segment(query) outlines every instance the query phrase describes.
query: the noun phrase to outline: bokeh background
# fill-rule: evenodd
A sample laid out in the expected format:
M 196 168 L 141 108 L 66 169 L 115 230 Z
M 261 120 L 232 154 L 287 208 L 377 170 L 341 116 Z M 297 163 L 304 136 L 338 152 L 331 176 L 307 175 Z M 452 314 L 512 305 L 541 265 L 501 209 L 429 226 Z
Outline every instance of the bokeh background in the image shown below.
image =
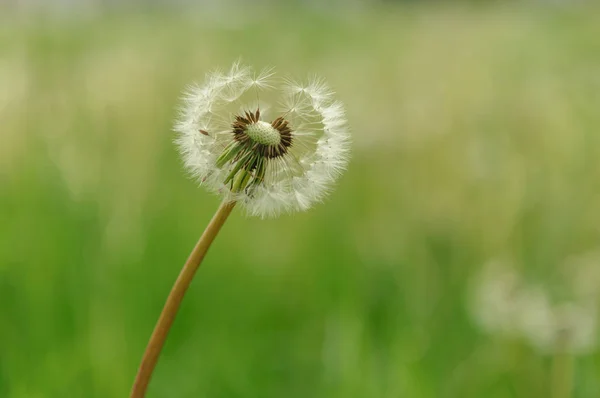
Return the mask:
M 353 161 L 331 198 L 311 211 L 267 220 L 247 218 L 237 208 L 213 245 L 184 302 L 155 373 L 148 397 L 350 398 L 355 397 L 553 397 L 553 356 L 518 335 L 488 333 L 472 315 L 472 285 L 487 262 L 508 257 L 528 282 L 544 287 L 555 300 L 570 299 L 566 287 L 572 258 L 598 250 L 600 227 L 600 7 L 592 2 L 296 2 L 136 2 L 4 1 L 0 6 L 0 398 L 126 397 L 148 338 L 176 275 L 219 202 L 186 177 L 175 149 L 171 130 L 182 89 L 215 67 L 226 68 L 239 57 L 258 68 L 271 66 L 300 78 L 314 72 L 326 78 L 346 104 L 354 138 Z M 600 356 L 592 347 L 574 357 L 572 397 L 600 397 Z M 600 267 L 599 257 L 591 256 L 591 268 Z

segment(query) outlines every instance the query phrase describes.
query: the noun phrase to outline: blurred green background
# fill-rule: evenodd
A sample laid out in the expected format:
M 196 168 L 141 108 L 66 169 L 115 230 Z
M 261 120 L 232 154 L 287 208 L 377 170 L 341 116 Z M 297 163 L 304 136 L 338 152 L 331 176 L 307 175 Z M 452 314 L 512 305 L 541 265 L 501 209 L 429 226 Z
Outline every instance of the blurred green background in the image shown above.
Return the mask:
M 217 239 L 186 297 L 151 383 L 148 397 L 350 398 L 355 397 L 551 397 L 551 357 L 539 354 L 522 341 L 485 334 L 468 314 L 469 283 L 488 259 L 506 255 L 517 259 L 524 273 L 544 281 L 569 257 L 598 247 L 600 223 L 600 8 L 589 5 L 446 4 L 376 5 L 330 8 L 280 7 L 264 8 L 242 3 L 237 8 L 178 11 L 154 8 L 143 12 L 128 9 L 71 17 L 4 10 L 0 19 L 0 398 L 127 397 L 140 359 L 162 305 L 181 266 L 220 201 L 186 178 L 170 132 L 182 89 L 215 67 L 227 67 L 239 57 L 257 68 L 271 66 L 299 77 L 314 73 L 324 76 L 347 107 L 354 143 L 352 164 L 329 199 L 309 212 L 265 220 L 247 218 L 237 208 Z M 600 397 L 600 355 L 591 352 L 577 358 L 573 397 Z

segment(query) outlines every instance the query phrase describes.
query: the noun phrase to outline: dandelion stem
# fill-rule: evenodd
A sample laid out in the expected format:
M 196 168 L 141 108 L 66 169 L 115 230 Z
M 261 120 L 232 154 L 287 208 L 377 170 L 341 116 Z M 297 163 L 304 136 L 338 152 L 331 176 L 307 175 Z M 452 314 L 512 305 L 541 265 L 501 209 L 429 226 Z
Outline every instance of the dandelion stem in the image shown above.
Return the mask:
M 183 267 L 168 297 L 146 348 L 131 391 L 130 398 L 143 398 L 162 349 L 184 296 L 207 251 L 224 223 L 235 206 L 235 201 L 225 201 L 220 206 L 197 243 Z
M 567 334 L 565 333 L 561 337 L 558 345 L 558 349 L 554 356 L 552 363 L 551 378 L 551 384 L 552 388 L 551 395 L 552 398 L 570 398 L 572 395 L 574 364 L 574 358 L 565 348 L 567 340 Z

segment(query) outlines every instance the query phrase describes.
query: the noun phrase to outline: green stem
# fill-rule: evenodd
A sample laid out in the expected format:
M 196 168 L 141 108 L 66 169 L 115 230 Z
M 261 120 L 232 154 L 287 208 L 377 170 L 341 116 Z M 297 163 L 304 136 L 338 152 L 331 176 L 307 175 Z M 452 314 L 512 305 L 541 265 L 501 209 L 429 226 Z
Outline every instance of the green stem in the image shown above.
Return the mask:
M 220 206 L 197 243 L 183 267 L 168 297 L 155 327 L 144 354 L 130 395 L 131 398 L 143 398 L 145 394 L 152 375 L 162 349 L 185 294 L 195 274 L 214 239 L 235 206 L 236 202 L 223 202 Z
M 568 338 L 567 334 L 563 335 L 557 345 L 557 350 L 553 359 L 551 374 L 551 398 L 569 398 L 572 396 L 574 369 L 575 365 L 573 356 L 566 349 Z

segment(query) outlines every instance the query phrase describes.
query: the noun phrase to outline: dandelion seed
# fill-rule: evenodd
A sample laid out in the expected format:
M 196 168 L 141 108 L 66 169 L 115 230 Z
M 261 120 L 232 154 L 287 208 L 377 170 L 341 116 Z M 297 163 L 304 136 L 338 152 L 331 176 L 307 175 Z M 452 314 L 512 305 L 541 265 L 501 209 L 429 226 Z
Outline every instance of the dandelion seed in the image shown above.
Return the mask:
M 324 198 L 332 185 L 346 167 L 349 158 L 350 142 L 344 108 L 340 102 L 333 100 L 333 93 L 323 80 L 312 77 L 304 84 L 287 79 L 278 81 L 272 69 L 267 69 L 257 74 L 249 67 L 236 62 L 227 73 L 218 71 L 208 75 L 203 86 L 191 87 L 185 96 L 181 116 L 175 127 L 178 134 L 177 143 L 187 169 L 207 189 L 242 205 L 250 215 L 264 217 L 275 216 L 281 213 L 306 210 Z M 274 104 L 264 100 L 273 98 L 273 94 L 280 98 Z

